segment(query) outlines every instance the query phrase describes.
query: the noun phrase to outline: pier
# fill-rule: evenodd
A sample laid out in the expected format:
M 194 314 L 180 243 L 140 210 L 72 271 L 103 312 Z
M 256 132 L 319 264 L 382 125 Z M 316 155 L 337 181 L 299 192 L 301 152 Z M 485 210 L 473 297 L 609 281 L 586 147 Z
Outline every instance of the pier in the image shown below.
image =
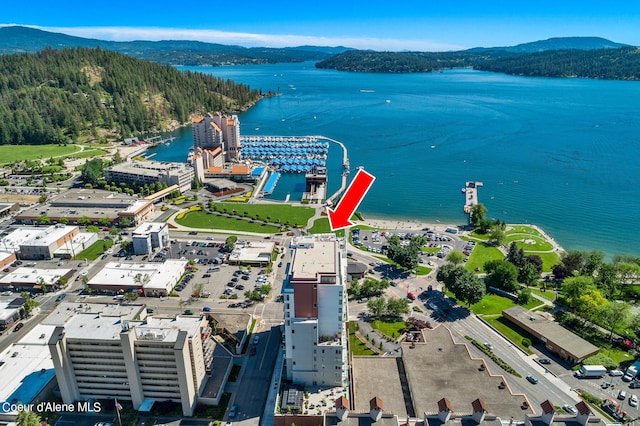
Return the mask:
M 461 190 L 465 195 L 464 213 L 471 214 L 471 209 L 474 205 L 478 204 L 478 187 L 484 186 L 482 182 L 467 181 L 465 187 Z
M 346 146 L 342 142 L 326 137 L 322 137 L 325 139 L 340 146 L 343 152 L 343 165 L 342 180 L 340 188 L 332 195 L 327 200 L 327 204 L 333 204 L 333 200 L 339 196 L 345 190 L 347 185 L 347 181 L 350 171 L 350 166 L 348 156 L 348 152 Z

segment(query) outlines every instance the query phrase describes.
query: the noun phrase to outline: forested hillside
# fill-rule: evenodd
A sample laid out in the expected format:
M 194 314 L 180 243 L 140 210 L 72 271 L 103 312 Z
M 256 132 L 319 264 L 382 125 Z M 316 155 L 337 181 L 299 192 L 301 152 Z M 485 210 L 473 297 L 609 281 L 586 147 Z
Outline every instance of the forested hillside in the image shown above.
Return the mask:
M 635 47 L 622 47 L 591 50 L 572 49 L 568 50 L 551 50 L 533 53 L 515 53 L 504 50 L 478 49 L 471 51 L 428 53 L 424 52 L 380 52 L 351 50 L 316 63 L 316 67 L 356 72 L 404 73 L 413 72 L 430 72 L 448 68 L 469 67 L 480 70 L 518 75 L 552 77 L 572 77 L 627 80 L 640 80 L 640 49 Z
M 80 137 L 99 140 L 105 137 L 127 137 L 142 132 L 162 130 L 188 121 L 192 115 L 218 111 L 233 111 L 245 109 L 260 99 L 261 93 L 244 85 L 199 73 L 181 72 L 172 67 L 129 57 L 125 55 L 99 49 L 76 48 L 60 50 L 46 49 L 34 54 L 0 55 L 0 144 L 41 144 L 53 142 L 64 143 Z
M 589 50 L 558 50 L 496 58 L 475 64 L 475 69 L 518 75 L 550 77 L 571 77 L 624 80 L 640 80 L 640 49 L 635 47 L 628 48 Z

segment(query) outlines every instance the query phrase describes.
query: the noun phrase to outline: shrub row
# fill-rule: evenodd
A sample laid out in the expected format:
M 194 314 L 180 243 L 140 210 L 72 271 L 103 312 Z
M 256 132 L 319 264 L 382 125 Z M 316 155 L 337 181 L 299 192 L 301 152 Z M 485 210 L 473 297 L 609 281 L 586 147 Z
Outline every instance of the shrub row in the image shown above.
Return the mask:
M 522 377 L 517 371 L 503 360 L 497 356 L 489 349 L 483 344 L 477 341 L 469 336 L 465 336 L 466 339 L 470 341 L 475 346 L 479 349 L 486 355 L 490 357 L 493 361 L 505 371 L 517 377 Z

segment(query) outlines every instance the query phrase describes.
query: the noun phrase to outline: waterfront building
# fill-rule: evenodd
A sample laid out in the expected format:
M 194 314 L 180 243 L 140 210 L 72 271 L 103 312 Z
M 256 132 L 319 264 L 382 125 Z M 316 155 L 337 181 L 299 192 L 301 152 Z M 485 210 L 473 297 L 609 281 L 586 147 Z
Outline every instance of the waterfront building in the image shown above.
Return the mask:
M 184 192 L 189 190 L 195 175 L 194 169 L 189 165 L 182 163 L 149 161 L 137 161 L 133 160 L 108 167 L 105 171 L 105 177 L 107 181 L 112 182 L 121 183 L 119 182 L 133 183 L 140 185 L 160 183 L 165 183 L 169 186 L 174 185 L 178 185 L 180 191 Z
M 190 158 L 190 160 L 194 168 L 196 177 L 202 182 L 205 180 L 205 175 L 211 167 L 224 167 L 224 159 L 221 147 L 209 148 L 203 148 L 197 147 Z
M 236 161 L 241 147 L 240 134 L 240 123 L 237 115 L 227 116 L 218 112 L 214 114 L 208 113 L 205 116 L 192 119 L 192 134 L 195 148 L 212 148 L 221 147 L 225 161 Z
M 291 265 L 283 290 L 285 317 L 285 358 L 287 378 L 297 384 L 348 387 L 348 357 L 346 324 L 347 316 L 346 272 L 347 260 L 344 244 L 336 240 L 333 234 L 321 234 L 313 236 L 299 237 L 292 242 L 295 248 Z
M 205 317 L 179 316 L 172 318 L 148 317 L 144 320 L 136 321 L 110 316 L 79 313 L 60 326 L 56 327 L 48 343 L 62 399 L 65 404 L 86 400 L 114 399 L 131 401 L 134 409 L 151 408 L 154 401 L 171 401 L 181 404 L 183 415 L 192 416 L 199 397 L 206 386 L 216 344 L 212 338 L 211 327 Z
M 272 258 L 275 247 L 275 242 L 248 242 L 244 244 L 238 244 L 229 256 L 228 260 L 229 264 L 262 266 L 264 267 L 268 265 L 272 262 Z
M 145 222 L 132 232 L 132 244 L 135 255 L 145 254 L 149 254 L 155 250 L 161 250 L 170 245 L 168 224 L 164 222 Z
M 63 192 L 41 204 L 25 210 L 15 216 L 16 222 L 24 224 L 36 224 L 40 216 L 45 215 L 53 222 L 59 222 L 64 219 L 70 223 L 75 223 L 84 218 L 95 224 L 100 224 L 106 219 L 109 224 L 116 223 L 125 218 L 135 225 L 147 220 L 156 210 L 153 199 L 142 199 L 113 191 L 83 188 L 75 188 Z

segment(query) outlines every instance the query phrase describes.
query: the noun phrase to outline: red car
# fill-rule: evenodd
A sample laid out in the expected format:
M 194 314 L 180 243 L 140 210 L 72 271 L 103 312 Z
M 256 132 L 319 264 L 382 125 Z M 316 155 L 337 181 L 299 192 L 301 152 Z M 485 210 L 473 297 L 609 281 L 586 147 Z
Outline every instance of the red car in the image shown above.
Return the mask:
M 411 300 L 416 300 L 416 295 L 414 293 L 410 292 L 407 295 L 407 297 Z
M 17 324 L 13 330 L 13 332 L 17 332 L 18 331 L 25 325 L 21 322 Z
M 6 272 L 10 272 L 10 268 L 6 268 L 2 271 Z

